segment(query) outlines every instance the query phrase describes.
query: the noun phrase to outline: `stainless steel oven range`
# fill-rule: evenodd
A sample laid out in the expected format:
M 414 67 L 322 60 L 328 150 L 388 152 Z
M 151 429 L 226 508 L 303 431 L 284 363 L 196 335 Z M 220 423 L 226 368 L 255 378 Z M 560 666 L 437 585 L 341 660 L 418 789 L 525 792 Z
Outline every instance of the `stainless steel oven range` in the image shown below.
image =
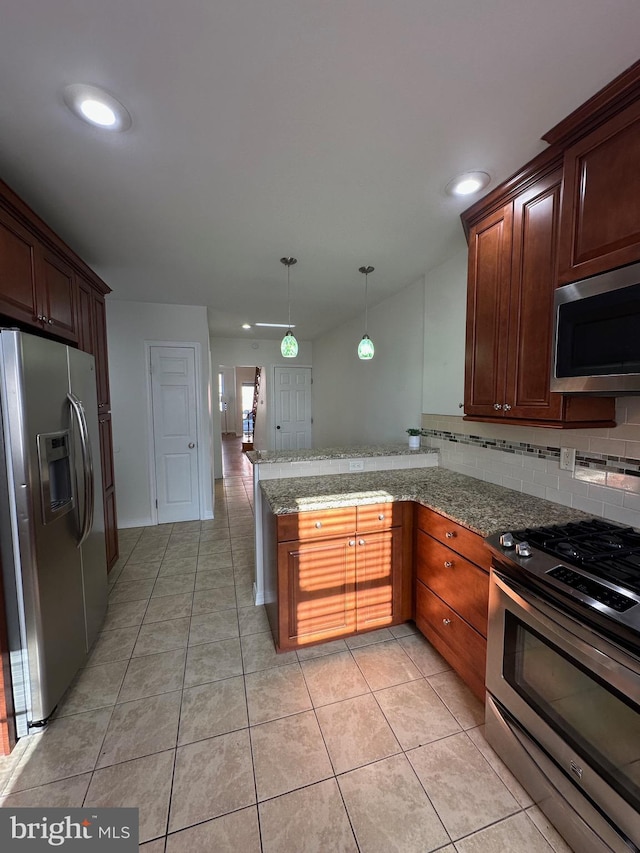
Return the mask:
M 640 532 L 597 519 L 562 526 L 533 529 L 493 536 L 487 540 L 492 556 L 487 662 L 486 732 L 488 741 L 577 853 L 640 851 Z

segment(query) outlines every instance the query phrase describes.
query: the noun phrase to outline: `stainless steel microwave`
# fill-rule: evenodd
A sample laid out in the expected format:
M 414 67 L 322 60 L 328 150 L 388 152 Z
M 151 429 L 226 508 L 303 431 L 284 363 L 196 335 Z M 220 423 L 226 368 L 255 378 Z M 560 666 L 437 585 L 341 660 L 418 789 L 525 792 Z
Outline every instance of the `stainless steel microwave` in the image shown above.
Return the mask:
M 555 392 L 619 396 L 640 394 L 640 263 L 557 288 L 554 300 L 553 366 L 550 389 Z

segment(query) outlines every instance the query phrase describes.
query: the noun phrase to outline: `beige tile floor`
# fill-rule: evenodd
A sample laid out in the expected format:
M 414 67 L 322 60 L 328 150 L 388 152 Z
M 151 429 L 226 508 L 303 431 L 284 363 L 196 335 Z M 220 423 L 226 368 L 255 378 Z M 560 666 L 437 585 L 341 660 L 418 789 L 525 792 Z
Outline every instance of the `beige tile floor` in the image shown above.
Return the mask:
M 483 739 L 483 708 L 412 624 L 277 656 L 263 608 L 252 606 L 253 528 L 250 480 L 244 475 L 216 482 L 216 520 L 120 531 L 121 559 L 110 576 L 110 604 L 104 627 L 86 667 L 77 678 L 45 732 L 22 739 L 11 758 L 0 759 L 0 788 L 3 806 L 138 806 L 141 848 L 148 853 L 419 853 L 549 853 L 569 850 Z

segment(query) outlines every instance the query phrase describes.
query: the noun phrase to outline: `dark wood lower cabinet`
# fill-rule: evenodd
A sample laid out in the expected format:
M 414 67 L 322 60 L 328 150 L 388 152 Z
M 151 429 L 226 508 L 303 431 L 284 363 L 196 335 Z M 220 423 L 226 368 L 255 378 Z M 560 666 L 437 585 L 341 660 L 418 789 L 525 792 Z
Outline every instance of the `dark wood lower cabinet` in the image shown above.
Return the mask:
M 485 701 L 486 640 L 488 615 L 489 574 L 489 552 L 478 534 L 428 508 L 416 506 L 415 577 L 415 619 L 417 627 L 456 671 L 480 700 Z
M 480 700 L 485 701 L 486 639 L 466 622 L 463 618 L 420 581 L 416 582 L 416 625 L 437 650 L 451 665 Z

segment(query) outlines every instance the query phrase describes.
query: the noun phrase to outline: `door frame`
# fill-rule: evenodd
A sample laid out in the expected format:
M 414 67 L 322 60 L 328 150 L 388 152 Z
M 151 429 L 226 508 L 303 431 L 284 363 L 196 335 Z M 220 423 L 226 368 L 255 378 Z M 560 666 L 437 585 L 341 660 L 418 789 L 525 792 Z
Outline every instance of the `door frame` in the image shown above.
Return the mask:
M 276 383 L 275 381 L 276 369 L 283 368 L 299 368 L 311 370 L 310 383 L 311 392 L 310 399 L 311 446 L 313 446 L 313 395 L 312 391 L 313 379 L 313 372 L 312 365 L 306 364 L 274 363 L 271 368 L 271 388 L 268 392 L 268 397 L 271 410 L 268 415 L 268 420 L 270 432 L 269 450 L 275 450 L 276 406 Z
M 155 463 L 155 443 L 153 418 L 151 370 L 151 347 L 194 348 L 195 364 L 196 406 L 196 423 L 198 435 L 198 453 L 197 460 L 200 519 L 213 518 L 213 514 L 205 511 L 206 503 L 205 499 L 206 483 L 201 444 L 209 435 L 209 430 L 205 428 L 201 389 L 201 343 L 196 341 L 167 341 L 145 340 L 144 344 L 147 390 L 147 426 L 149 438 L 148 447 L 150 499 L 150 517 L 153 525 L 158 525 L 156 472 Z

